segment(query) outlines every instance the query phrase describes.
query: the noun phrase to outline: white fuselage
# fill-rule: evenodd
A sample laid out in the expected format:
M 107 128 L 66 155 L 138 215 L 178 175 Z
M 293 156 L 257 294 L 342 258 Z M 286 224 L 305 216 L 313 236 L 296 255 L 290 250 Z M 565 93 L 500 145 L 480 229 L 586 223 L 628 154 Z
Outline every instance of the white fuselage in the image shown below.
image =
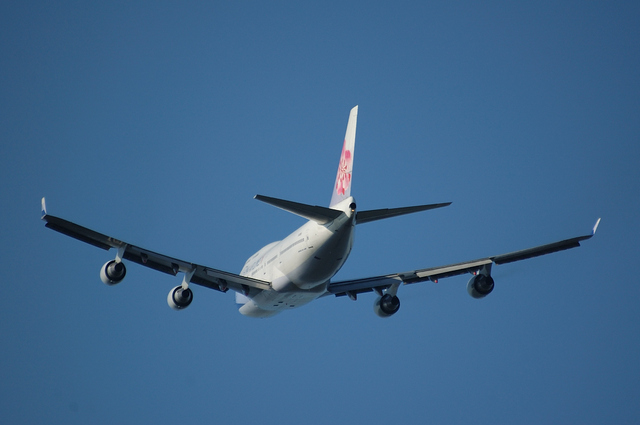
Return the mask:
M 250 289 L 247 302 L 238 310 L 244 315 L 254 317 L 268 317 L 285 310 L 301 306 L 323 295 L 331 278 L 338 272 L 346 260 L 353 246 L 355 225 L 355 211 L 350 208 L 354 201 L 351 196 L 332 208 L 345 213 L 327 224 L 319 224 L 314 221 L 309 221 L 284 239 L 265 246 L 247 260 L 240 275 L 266 281 L 271 283 L 271 289 L 265 290 Z

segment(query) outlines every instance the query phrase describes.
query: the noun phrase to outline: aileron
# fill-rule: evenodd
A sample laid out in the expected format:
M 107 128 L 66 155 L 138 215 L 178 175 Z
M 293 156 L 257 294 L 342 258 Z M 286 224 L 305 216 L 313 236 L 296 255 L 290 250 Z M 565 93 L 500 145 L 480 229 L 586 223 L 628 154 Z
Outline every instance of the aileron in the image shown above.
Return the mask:
M 589 239 L 594 236 L 601 219 L 598 219 L 593 229 L 591 234 L 564 240 L 531 248 L 513 252 L 492 257 L 493 262 L 497 264 L 504 264 L 531 258 L 578 247 L 580 246 L 580 242 Z
M 113 247 L 118 247 L 123 243 L 107 236 L 84 227 L 60 218 L 48 215 L 45 215 L 41 218 L 47 222 L 45 226 L 51 229 L 81 241 L 103 249 L 108 250 Z

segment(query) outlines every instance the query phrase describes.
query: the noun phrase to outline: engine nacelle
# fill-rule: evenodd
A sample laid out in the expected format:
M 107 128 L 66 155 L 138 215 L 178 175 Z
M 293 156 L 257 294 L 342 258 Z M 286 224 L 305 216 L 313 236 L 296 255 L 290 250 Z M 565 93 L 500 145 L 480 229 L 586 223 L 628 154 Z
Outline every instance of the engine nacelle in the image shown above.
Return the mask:
M 470 296 L 474 298 L 478 299 L 482 298 L 491 293 L 494 287 L 494 282 L 493 277 L 482 274 L 478 274 L 470 279 L 467 286 L 467 290 Z
M 400 301 L 398 297 L 394 295 L 386 294 L 381 297 L 378 297 L 374 303 L 374 312 L 380 317 L 384 318 L 389 317 L 396 313 L 399 309 L 400 305 Z
M 124 278 L 126 274 L 126 268 L 124 264 L 115 260 L 111 260 L 104 264 L 101 269 L 100 274 L 100 278 L 102 282 L 110 286 L 120 283 Z
M 172 309 L 176 310 L 180 310 L 185 308 L 189 306 L 193 299 L 193 294 L 190 288 L 184 289 L 181 285 L 172 289 L 169 293 L 167 299 L 168 304 Z

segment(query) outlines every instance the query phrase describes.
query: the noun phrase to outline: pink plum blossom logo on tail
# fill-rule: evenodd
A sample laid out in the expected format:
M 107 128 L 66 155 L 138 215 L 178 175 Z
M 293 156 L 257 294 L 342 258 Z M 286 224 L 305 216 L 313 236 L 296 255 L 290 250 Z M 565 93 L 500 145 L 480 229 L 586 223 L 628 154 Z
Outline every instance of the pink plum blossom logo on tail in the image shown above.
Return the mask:
M 352 168 L 353 158 L 350 150 L 346 150 L 346 140 L 345 140 L 342 151 L 336 181 L 336 186 L 335 188 L 338 195 L 343 195 L 346 193 L 350 186 L 352 174 Z

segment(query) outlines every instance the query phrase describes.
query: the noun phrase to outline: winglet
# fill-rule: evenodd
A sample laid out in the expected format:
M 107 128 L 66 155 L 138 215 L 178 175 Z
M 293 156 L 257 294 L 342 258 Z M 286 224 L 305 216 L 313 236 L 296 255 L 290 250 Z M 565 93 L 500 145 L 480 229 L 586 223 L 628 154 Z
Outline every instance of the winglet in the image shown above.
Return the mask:
M 41 209 L 42 214 L 41 219 L 45 219 L 44 218 L 47 214 L 46 208 L 46 204 L 45 197 L 43 197 L 41 201 Z
M 592 232 L 592 236 L 595 235 L 596 232 L 598 227 L 601 220 L 601 218 L 598 218 L 598 219 L 593 228 Z

